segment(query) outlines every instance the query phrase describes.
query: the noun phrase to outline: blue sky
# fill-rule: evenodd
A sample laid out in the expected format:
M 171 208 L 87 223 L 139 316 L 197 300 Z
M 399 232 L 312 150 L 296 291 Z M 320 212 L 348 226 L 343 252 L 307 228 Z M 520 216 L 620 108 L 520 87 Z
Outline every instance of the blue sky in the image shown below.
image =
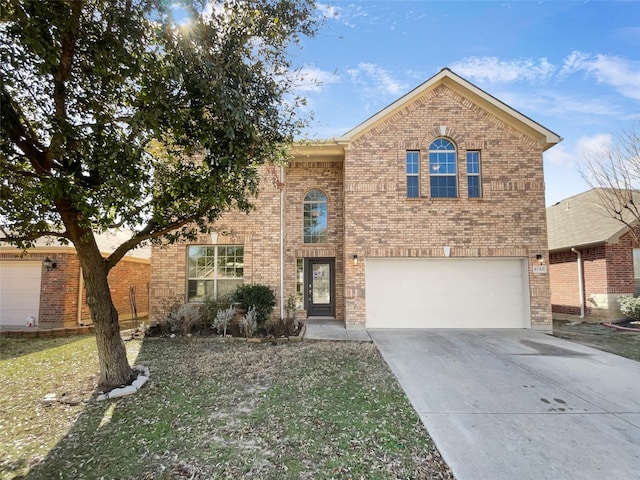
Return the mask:
M 586 153 L 610 143 L 618 132 L 640 118 L 640 2 L 488 1 L 386 1 L 320 1 L 317 5 L 327 20 L 315 38 L 303 39 L 303 49 L 294 53 L 294 62 L 303 67 L 309 81 L 301 92 L 308 99 L 308 108 L 314 115 L 308 134 L 310 138 L 323 139 L 342 135 L 446 67 L 560 135 L 565 140 L 546 152 L 544 157 L 547 205 L 589 189 L 580 173 Z

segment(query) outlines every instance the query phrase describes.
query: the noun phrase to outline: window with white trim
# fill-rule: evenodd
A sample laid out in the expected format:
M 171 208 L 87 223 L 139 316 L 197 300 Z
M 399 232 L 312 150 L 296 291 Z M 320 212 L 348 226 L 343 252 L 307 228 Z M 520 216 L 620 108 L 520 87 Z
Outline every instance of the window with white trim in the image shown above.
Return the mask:
M 419 151 L 406 151 L 406 176 L 407 198 L 419 198 L 420 192 L 420 181 L 419 179 L 420 169 L 419 165 L 420 159 Z
M 304 309 L 304 258 L 297 258 L 296 261 L 296 307 L 299 311 Z
M 467 168 L 468 190 L 468 198 L 480 198 L 482 195 L 480 171 L 480 151 L 467 151 Z
M 231 293 L 239 285 L 243 285 L 244 260 L 243 262 L 244 250 L 243 245 L 200 245 L 188 247 L 187 276 L 187 302 L 204 302 L 206 298 L 218 299 Z
M 457 198 L 457 153 L 455 147 L 452 142 L 444 138 L 438 138 L 429 146 L 429 164 L 430 186 L 430 196 L 433 198 Z
M 327 197 L 321 190 L 311 190 L 305 195 L 303 203 L 303 243 L 307 244 L 314 243 L 327 243 L 327 229 L 328 225 L 327 212 Z

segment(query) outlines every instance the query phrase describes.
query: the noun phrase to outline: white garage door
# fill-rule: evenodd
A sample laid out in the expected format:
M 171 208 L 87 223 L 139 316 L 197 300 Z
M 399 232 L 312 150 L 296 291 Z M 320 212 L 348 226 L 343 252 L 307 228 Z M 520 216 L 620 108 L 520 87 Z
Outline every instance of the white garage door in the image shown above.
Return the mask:
M 40 294 L 42 262 L 0 262 L 0 325 L 16 325 L 25 326 L 29 316 L 38 319 Z
M 366 307 L 366 328 L 530 328 L 529 299 L 525 260 L 509 258 L 489 259 L 459 259 L 453 258 L 431 259 L 400 258 L 367 259 L 365 269 Z

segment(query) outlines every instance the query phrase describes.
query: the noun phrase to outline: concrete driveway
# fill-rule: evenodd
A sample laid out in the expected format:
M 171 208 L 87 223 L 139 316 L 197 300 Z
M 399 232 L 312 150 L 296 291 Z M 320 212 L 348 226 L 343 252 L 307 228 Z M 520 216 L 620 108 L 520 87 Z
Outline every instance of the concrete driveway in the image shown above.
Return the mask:
M 623 479 L 640 479 L 640 363 L 531 330 L 394 330 L 370 329 L 369 333 L 402 386 L 443 456 L 458 480 Z

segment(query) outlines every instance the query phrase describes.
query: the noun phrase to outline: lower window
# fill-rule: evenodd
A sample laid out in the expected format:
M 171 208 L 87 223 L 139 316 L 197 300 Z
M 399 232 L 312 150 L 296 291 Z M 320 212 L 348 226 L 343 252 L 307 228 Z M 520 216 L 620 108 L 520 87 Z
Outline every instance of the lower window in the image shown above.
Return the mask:
M 206 298 L 218 299 L 228 295 L 234 291 L 237 286 L 243 284 L 243 270 L 244 266 L 243 257 L 244 253 L 243 246 L 215 245 L 188 246 L 187 285 L 187 302 L 204 302 Z
M 432 198 L 457 198 L 457 177 L 448 175 L 446 176 L 431 176 L 430 181 L 430 192 Z
M 296 261 L 296 307 L 299 311 L 304 309 L 304 259 L 298 258 Z

